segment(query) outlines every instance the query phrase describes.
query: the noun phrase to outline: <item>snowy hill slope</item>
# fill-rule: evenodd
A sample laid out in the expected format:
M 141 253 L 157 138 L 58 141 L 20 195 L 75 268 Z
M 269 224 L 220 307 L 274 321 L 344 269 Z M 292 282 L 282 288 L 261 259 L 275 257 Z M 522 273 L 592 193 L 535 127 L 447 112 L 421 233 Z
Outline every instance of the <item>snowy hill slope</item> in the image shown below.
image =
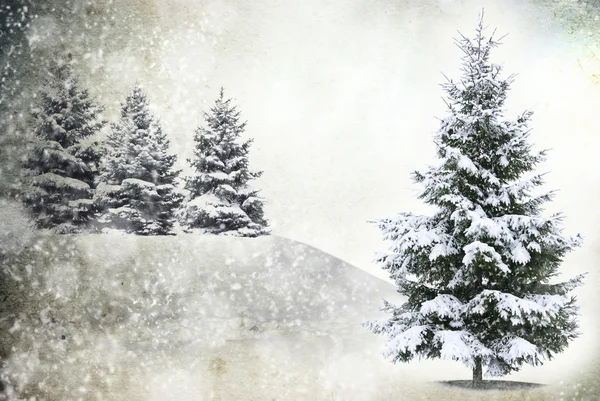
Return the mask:
M 273 236 L 254 239 L 193 235 L 182 235 L 171 237 L 99 236 L 73 237 L 78 249 L 83 251 L 86 269 L 102 267 L 103 288 L 111 288 L 114 296 L 131 297 L 158 294 L 167 289 L 170 293 L 165 299 L 168 313 L 186 307 L 196 318 L 211 319 L 240 319 L 240 328 L 257 325 L 261 330 L 278 326 L 291 326 L 313 321 L 333 319 L 350 314 L 357 316 L 375 312 L 381 304 L 381 297 L 394 294 L 394 287 L 372 276 L 310 246 Z
M 21 284 L 20 294 L 27 293 L 27 302 L 17 302 L 18 317 L 7 328 L 12 336 L 6 344 L 15 347 L 5 365 L 19 394 L 53 400 L 82 399 L 164 400 L 325 398 L 347 385 L 350 390 L 376 373 L 363 371 L 365 355 L 356 354 L 367 350 L 373 363 L 389 368 L 378 354 L 381 348 L 380 340 L 359 325 L 363 320 L 377 317 L 382 297 L 392 299 L 396 296 L 393 286 L 312 247 L 278 237 L 264 237 L 252 239 L 190 235 L 167 237 L 145 237 L 122 235 L 48 237 L 32 241 L 21 254 L 6 264 Z

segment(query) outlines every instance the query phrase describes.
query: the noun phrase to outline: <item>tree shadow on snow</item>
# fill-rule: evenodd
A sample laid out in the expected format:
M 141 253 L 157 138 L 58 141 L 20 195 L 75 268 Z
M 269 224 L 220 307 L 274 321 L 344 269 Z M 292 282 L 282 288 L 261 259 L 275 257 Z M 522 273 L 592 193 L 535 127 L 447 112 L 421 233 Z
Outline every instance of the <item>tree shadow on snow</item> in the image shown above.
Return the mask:
M 545 386 L 544 384 L 501 380 L 483 380 L 478 386 L 474 386 L 472 380 L 454 380 L 450 381 L 441 381 L 435 382 L 446 386 L 464 389 L 479 390 L 498 390 L 511 391 L 533 389 Z

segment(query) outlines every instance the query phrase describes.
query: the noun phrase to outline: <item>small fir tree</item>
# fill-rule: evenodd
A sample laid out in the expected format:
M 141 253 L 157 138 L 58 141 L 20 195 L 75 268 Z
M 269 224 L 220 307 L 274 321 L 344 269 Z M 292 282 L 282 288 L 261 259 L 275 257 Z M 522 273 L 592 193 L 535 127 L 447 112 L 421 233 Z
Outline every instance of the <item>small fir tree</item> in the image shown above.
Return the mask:
M 189 190 L 189 195 L 180 215 L 182 224 L 190 229 L 199 228 L 209 233 L 254 237 L 269 233 L 263 210 L 264 201 L 249 184 L 251 180 L 261 176 L 263 172 L 251 171 L 249 167 L 248 154 L 252 139 L 243 140 L 241 136 L 247 123 L 240 121 L 240 113 L 231 103 L 231 99 L 225 99 L 222 87 L 219 96 L 209 114 L 205 114 L 206 128 L 201 127 L 196 130 L 194 138 L 195 146 L 195 158 L 189 162 L 195 173 L 186 178 L 185 189 Z
M 51 229 L 58 233 L 76 233 L 90 227 L 89 223 L 96 211 L 92 199 L 100 158 L 98 142 L 95 137 L 106 123 L 98 119 L 102 110 L 89 95 L 88 91 L 80 87 L 70 64 L 50 68 L 50 74 L 39 93 L 38 107 L 33 112 L 35 124 L 31 146 L 23 164 L 24 180 L 27 185 L 23 199 L 36 227 Z
M 399 293 L 408 298 L 402 306 L 395 306 L 386 302 L 384 310 L 392 316 L 386 321 L 364 323 L 371 331 L 388 337 L 384 355 L 394 362 L 408 362 L 415 357 L 451 359 L 463 362 L 473 370 L 474 385 L 481 384 L 484 367 L 488 376 L 501 376 L 520 369 L 523 364 L 537 365 L 565 349 L 570 341 L 577 337 L 577 307 L 570 291 L 581 284 L 583 275 L 565 282 L 553 283 L 563 256 L 581 243 L 581 238 L 562 236 L 560 215 L 541 217 L 542 205 L 551 199 L 552 193 L 536 196 L 531 192 L 542 184 L 542 175 L 533 174 L 534 167 L 545 159 L 545 151 L 534 153 L 528 143 L 530 111 L 513 120 L 503 118 L 503 107 L 512 78 L 500 79 L 500 66 L 489 61 L 490 51 L 500 43 L 484 36 L 484 28 L 480 20 L 474 39 L 463 37 L 456 42 L 462 51 L 462 76 L 459 82 L 448 81 L 443 87 L 447 95 L 448 115 L 441 120 L 441 126 L 435 137 L 440 164 L 423 173 L 414 173 L 414 180 L 424 186 L 421 199 L 438 209 L 434 216 L 419 216 L 407 213 L 377 222 L 386 239 L 391 243 L 390 252 L 380 256 L 378 261 L 396 283 Z
M 182 199 L 182 195 L 177 191 L 174 184 L 179 172 L 173 169 L 177 156 L 169 154 L 169 141 L 160 124 L 151 114 L 148 105 L 148 101 L 140 86 L 136 85 L 122 106 L 120 121 L 112 125 L 106 145 L 106 152 L 100 178 L 102 184 L 99 188 L 97 202 L 104 212 L 99 220 L 106 226 L 141 235 L 160 235 L 171 234 L 175 220 L 175 212 Z

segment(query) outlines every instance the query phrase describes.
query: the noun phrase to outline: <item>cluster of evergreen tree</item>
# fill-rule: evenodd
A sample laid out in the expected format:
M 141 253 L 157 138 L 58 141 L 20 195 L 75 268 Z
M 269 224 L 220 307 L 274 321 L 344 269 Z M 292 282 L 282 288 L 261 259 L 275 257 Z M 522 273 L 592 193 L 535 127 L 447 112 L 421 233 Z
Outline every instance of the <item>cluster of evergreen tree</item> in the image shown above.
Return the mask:
M 207 128 L 197 128 L 195 136 L 195 158 L 189 161 L 194 173 L 184 179 L 189 196 L 185 197 L 177 187 L 180 171 L 175 170 L 176 156 L 169 153 L 170 142 L 159 121 L 150 112 L 148 99 L 139 85 L 135 86 L 122 105 L 120 120 L 111 124 L 106 141 L 99 141 L 99 132 L 108 124 L 99 117 L 103 110 L 79 84 L 70 65 L 54 66 L 39 93 L 39 100 L 33 115 L 35 121 L 30 149 L 23 163 L 25 189 L 23 199 L 35 226 L 59 233 L 97 232 L 109 227 L 140 235 L 172 235 L 176 221 L 189 230 L 198 229 L 210 233 L 255 237 L 269 233 L 263 211 L 263 200 L 248 183 L 263 173 L 249 170 L 248 153 L 251 140 L 242 140 L 245 124 L 240 121 L 240 114 L 224 95 L 223 88 L 210 114 L 206 114 Z

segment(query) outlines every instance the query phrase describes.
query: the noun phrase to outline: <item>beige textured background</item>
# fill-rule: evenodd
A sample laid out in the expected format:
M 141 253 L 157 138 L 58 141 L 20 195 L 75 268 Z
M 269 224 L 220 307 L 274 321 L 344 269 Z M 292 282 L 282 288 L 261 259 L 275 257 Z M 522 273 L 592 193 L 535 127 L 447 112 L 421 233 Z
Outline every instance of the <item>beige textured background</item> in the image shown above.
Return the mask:
M 315 0 L 305 1 L 277 0 L 261 2 L 238 0 L 203 1 L 185 0 L 124 0 L 95 3 L 75 2 L 75 14 L 48 15 L 34 22 L 28 39 L 35 52 L 72 55 L 83 81 L 107 108 L 107 117 L 115 118 L 120 102 L 136 81 L 143 85 L 172 142 L 182 168 L 190 155 L 194 128 L 203 123 L 202 112 L 210 107 L 221 85 L 235 100 L 248 123 L 247 135 L 256 139 L 251 155 L 254 167 L 266 171 L 258 185 L 269 202 L 267 211 L 276 233 L 315 245 L 377 275 L 377 268 L 371 265 L 372 252 L 381 245 L 378 230 L 365 221 L 407 210 L 427 212 L 416 196 L 419 189 L 412 184 L 408 174 L 434 160 L 432 136 L 438 125 L 436 118 L 445 112 L 440 83 L 447 77 L 458 77 L 460 51 L 452 44 L 457 30 L 471 35 L 482 6 L 491 29 L 497 26 L 499 35 L 508 34 L 493 59 L 504 64 L 506 74 L 518 73 L 507 103 L 509 117 L 530 109 L 535 112 L 531 138 L 536 148 L 552 148 L 548 161 L 540 170 L 549 171 L 547 189 L 559 189 L 556 201 L 548 205 L 549 212 L 565 211 L 568 232 L 582 232 L 589 240 L 564 266 L 570 271 L 587 271 L 596 240 L 598 213 L 593 204 L 598 195 L 599 173 L 594 157 L 600 141 L 597 114 L 600 92 L 593 75 L 600 71 L 600 62 L 594 54 L 597 25 L 576 27 L 566 17 L 584 12 L 589 21 L 595 21 L 592 6 L 577 8 L 578 1 L 550 2 L 542 6 L 532 2 L 478 1 L 411 1 Z
M 457 30 L 470 35 L 483 6 L 488 24 L 499 29 L 499 34 L 509 33 L 493 57 L 504 64 L 506 74 L 518 73 L 506 106 L 511 117 L 529 108 L 534 111 L 531 139 L 537 148 L 551 148 L 548 162 L 540 168 L 549 172 L 546 188 L 560 190 L 547 212 L 563 211 L 566 215 L 565 226 L 569 233 L 582 232 L 587 243 L 566 258 L 563 271 L 567 277 L 585 271 L 591 272 L 585 287 L 578 292 L 582 308 L 582 336 L 564 354 L 542 368 L 524 370 L 523 379 L 543 381 L 544 375 L 559 369 L 591 373 L 599 331 L 598 262 L 600 255 L 599 223 L 600 171 L 596 160 L 600 144 L 600 90 L 595 74 L 600 73 L 600 60 L 596 57 L 600 9 L 592 2 L 550 1 L 288 0 L 253 1 L 245 0 L 196 1 L 192 0 L 118 0 L 107 2 L 74 2 L 73 14 L 50 12 L 31 25 L 28 44 L 39 54 L 71 54 L 83 81 L 107 108 L 107 116 L 114 119 L 124 95 L 136 81 L 142 83 L 182 162 L 191 155 L 193 129 L 203 122 L 202 112 L 210 106 L 221 84 L 234 99 L 248 122 L 247 134 L 256 139 L 250 156 L 254 167 L 266 172 L 257 184 L 268 201 L 266 212 L 276 234 L 313 245 L 378 276 L 385 277 L 371 261 L 374 251 L 385 249 L 377 229 L 365 221 L 403 211 L 428 212 L 416 197 L 418 190 L 411 182 L 408 174 L 434 160 L 434 149 L 431 137 L 444 110 L 440 85 L 444 76 L 457 77 L 460 53 L 451 40 Z

